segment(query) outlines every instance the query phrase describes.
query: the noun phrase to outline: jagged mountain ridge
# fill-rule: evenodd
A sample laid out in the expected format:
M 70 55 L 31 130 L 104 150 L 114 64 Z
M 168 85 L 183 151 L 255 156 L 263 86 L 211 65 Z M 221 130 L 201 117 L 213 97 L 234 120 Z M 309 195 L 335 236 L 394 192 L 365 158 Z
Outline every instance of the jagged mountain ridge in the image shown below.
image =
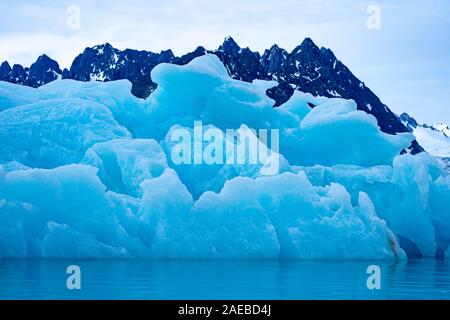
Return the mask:
M 432 125 L 424 124 L 420 124 L 412 117 L 406 113 L 402 113 L 399 118 L 409 131 L 414 134 L 419 144 L 429 153 L 435 156 L 444 168 L 446 168 L 450 173 L 450 130 L 449 126 L 443 123 L 439 123 Z
M 29 68 L 16 64 L 12 68 L 6 60 L 0 66 L 0 80 L 1 80 L 33 87 L 38 87 L 52 81 L 62 78 L 63 72 L 59 67 L 58 63 L 43 53 Z
M 403 124 L 407 127 L 410 132 L 412 132 L 418 127 L 429 129 L 432 131 L 441 133 L 446 137 L 450 138 L 450 129 L 448 125 L 444 123 L 437 123 L 433 125 L 424 124 L 420 124 L 412 117 L 408 114 L 406 113 L 402 113 L 399 117 Z
M 431 131 L 438 132 L 445 136 L 445 137 L 450 138 L 450 129 L 448 125 L 442 122 L 433 124 L 434 125 L 425 124 L 427 123 L 419 124 L 415 119 L 405 112 L 400 115 L 400 119 L 405 126 L 407 127 L 410 132 L 412 132 L 419 127 L 420 127 L 431 130 Z
M 127 49 L 122 51 L 115 48 L 108 43 L 89 48 L 75 58 L 69 70 L 61 70 L 57 62 L 44 55 L 38 58 L 36 62 L 27 69 L 18 64 L 11 67 L 5 60 L 0 67 L 0 80 L 36 87 L 60 78 L 84 81 L 110 81 L 128 78 L 133 85 L 132 93 L 141 98 L 147 97 L 156 87 L 150 76 L 151 70 L 157 65 L 164 62 L 182 65 L 199 56 L 209 53 L 216 54 L 226 67 L 231 77 L 248 82 L 258 79 L 278 81 L 279 85 L 268 90 L 267 94 L 276 101 L 275 106 L 281 105 L 297 90 L 327 97 L 339 97 L 355 100 L 359 109 L 375 116 L 382 131 L 392 134 L 409 131 L 397 116 L 338 59 L 330 49 L 320 48 L 308 37 L 290 53 L 276 45 L 266 50 L 262 55 L 247 48 L 241 48 L 231 37 L 227 37 L 219 48 L 211 51 L 201 47 L 180 57 L 176 57 L 170 49 L 157 53 Z M 411 149 L 414 154 L 423 150 L 415 140 Z

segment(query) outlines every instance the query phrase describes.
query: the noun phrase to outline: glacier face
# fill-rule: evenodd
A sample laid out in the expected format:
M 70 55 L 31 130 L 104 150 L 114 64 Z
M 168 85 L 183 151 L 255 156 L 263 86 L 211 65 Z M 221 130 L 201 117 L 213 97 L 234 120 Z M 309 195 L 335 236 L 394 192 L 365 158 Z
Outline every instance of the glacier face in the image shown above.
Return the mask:
M 35 90 L 0 81 L 0 258 L 294 258 L 311 259 L 404 259 L 408 255 L 445 256 L 450 240 L 450 177 L 431 156 L 424 153 L 414 156 L 400 153 L 415 138 L 409 133 L 389 135 L 380 131 L 375 118 L 357 109 L 354 101 L 316 97 L 298 92 L 284 105 L 273 109 L 273 102 L 264 92 L 276 84 L 271 81 L 242 82 L 231 79 L 217 56 L 204 55 L 183 66 L 160 64 L 152 70 L 152 78 L 159 86 L 146 101 L 131 96 L 130 82 L 85 83 L 69 80 L 54 81 Z M 223 133 L 227 142 L 238 148 L 250 128 L 279 131 L 279 150 L 269 150 L 255 133 L 247 136 L 279 161 L 277 174 L 264 174 L 265 163 L 175 163 L 173 155 L 177 147 L 172 134 L 183 129 L 194 141 L 198 130 Z M 210 150 L 210 144 L 204 141 L 187 159 Z M 228 129 L 235 129 L 236 136 L 232 138 L 225 134 Z M 182 142 L 187 145 L 196 144 L 189 139 Z M 234 157 L 225 151 L 224 158 Z

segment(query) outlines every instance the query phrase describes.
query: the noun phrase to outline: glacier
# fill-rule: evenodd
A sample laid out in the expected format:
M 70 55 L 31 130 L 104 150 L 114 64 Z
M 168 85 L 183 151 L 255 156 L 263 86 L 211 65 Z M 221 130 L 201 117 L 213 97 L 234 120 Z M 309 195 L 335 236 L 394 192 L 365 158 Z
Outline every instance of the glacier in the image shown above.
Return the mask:
M 358 110 L 354 101 L 337 98 L 316 97 L 298 91 L 284 104 L 276 108 L 265 91 L 277 85 L 274 81 L 255 80 L 252 84 L 232 79 L 219 59 L 212 54 L 196 58 L 184 66 L 161 63 L 152 70 L 152 79 L 159 86 L 145 101 L 131 95 L 131 84 L 125 80 L 106 82 L 80 82 L 72 80 L 58 80 L 35 89 L 0 81 L 0 258 L 178 259 L 200 258 L 209 259 L 266 258 L 281 259 L 384 259 L 399 260 L 417 256 L 450 257 L 450 177 L 433 156 L 423 153 L 417 155 L 401 154 L 415 138 L 410 132 L 391 135 L 382 132 L 373 116 Z M 187 132 L 192 139 L 183 140 L 183 144 L 194 144 L 199 131 L 197 125 L 204 131 L 223 133 L 226 142 L 238 148 L 248 139 L 269 155 L 268 160 L 278 159 L 277 171 L 267 174 L 267 163 L 234 162 L 212 163 L 176 163 L 174 154 L 179 146 L 173 139 L 174 132 Z M 279 150 L 272 150 L 256 132 L 260 129 L 279 131 Z M 204 140 L 186 159 L 191 159 L 211 149 L 210 143 Z M 235 156 L 225 151 L 225 161 Z M 233 128 L 235 136 L 226 135 Z

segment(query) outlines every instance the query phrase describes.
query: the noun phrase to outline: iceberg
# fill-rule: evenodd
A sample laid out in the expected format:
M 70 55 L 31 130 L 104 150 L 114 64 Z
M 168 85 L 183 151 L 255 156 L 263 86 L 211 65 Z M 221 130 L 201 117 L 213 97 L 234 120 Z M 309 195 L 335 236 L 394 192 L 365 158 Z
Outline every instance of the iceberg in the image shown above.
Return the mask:
M 83 159 L 81 162 L 99 169 L 98 175 L 108 189 L 123 194 L 127 194 L 133 196 L 142 196 L 142 191 L 139 186 L 145 180 L 160 176 L 167 167 L 167 161 L 162 148 L 155 140 L 135 139 L 119 139 L 100 143 L 97 143 L 87 150 Z
M 15 107 L 22 105 L 28 104 L 38 101 L 35 97 L 36 93 L 36 90 L 30 87 L 14 84 L 8 82 L 0 81 L 0 111 L 6 110 Z
M 65 99 L 46 100 L 5 110 L 0 113 L 0 162 L 7 162 L 16 161 L 33 168 L 54 168 L 62 165 L 79 162 L 87 150 L 96 143 L 107 141 L 118 138 L 132 137 L 126 128 L 119 125 L 109 110 L 104 105 L 77 98 Z
M 256 132 L 252 131 L 245 125 L 236 130 L 229 130 L 225 133 L 213 125 L 204 126 L 199 123 L 192 128 L 173 126 L 162 143 L 171 166 L 175 171 L 194 197 L 198 199 L 200 195 L 207 191 L 220 192 L 226 181 L 238 176 L 251 177 L 255 178 L 273 173 L 279 173 L 291 170 L 287 161 L 284 157 L 264 144 L 258 137 Z M 253 155 L 245 151 L 249 148 L 255 151 Z M 183 138 L 183 143 L 180 143 L 179 138 Z M 213 140 L 212 144 L 209 140 Z
M 219 194 L 208 191 L 195 203 L 193 212 L 203 229 L 202 234 L 208 234 L 217 253 L 230 250 L 236 251 L 240 248 L 253 249 L 259 259 L 272 257 L 285 258 L 317 259 L 338 258 L 368 259 L 374 257 L 381 259 L 400 259 L 404 257 L 403 251 L 399 248 L 394 236 L 383 221 L 376 216 L 371 202 L 367 195 L 361 193 L 358 204 L 355 208 L 351 203 L 349 194 L 341 185 L 333 184 L 324 188 L 312 186 L 304 174 L 283 173 L 282 175 L 254 179 L 241 177 L 229 180 Z M 247 241 L 243 243 L 240 239 L 248 237 Z M 244 254 L 239 257 L 249 257 L 248 252 Z
M 374 117 L 358 110 L 352 100 L 318 97 L 297 91 L 284 105 L 274 108 L 274 101 L 266 95 L 266 90 L 275 86 L 276 82 L 258 80 L 248 83 L 231 79 L 221 61 L 215 55 L 204 55 L 183 66 L 162 63 L 152 70 L 152 79 L 158 86 L 146 101 L 133 97 L 129 81 L 114 81 L 105 83 L 58 80 L 35 89 L 0 82 L 0 258 L 73 258 L 120 259 L 141 258 L 166 259 L 227 259 L 248 258 L 281 259 L 378 259 L 399 260 L 417 256 L 450 257 L 450 177 L 433 157 L 425 153 L 417 155 L 401 154 L 414 138 L 410 133 L 391 135 L 381 132 Z
M 386 221 L 390 228 L 397 236 L 409 256 L 429 256 L 442 255 L 450 244 L 448 218 L 449 214 L 447 206 L 450 198 L 449 176 L 439 165 L 436 159 L 426 153 L 422 153 L 414 156 L 407 154 L 397 156 L 394 160 L 392 166 L 378 166 L 367 168 L 341 165 L 332 167 L 317 166 L 307 167 L 295 167 L 294 171 L 304 171 L 313 185 L 324 186 L 334 182 L 343 185 L 351 193 L 353 201 L 357 199 L 359 191 L 367 193 L 374 204 L 378 216 Z
M 33 169 L 8 173 L 3 183 L 2 192 L 7 201 L 2 205 L 0 217 L 8 223 L 2 225 L 8 232 L 2 232 L 2 236 L 8 236 L 9 245 L 1 247 L 0 256 L 5 257 L 85 258 L 118 258 L 141 257 L 166 258 L 358 258 L 399 259 L 405 256 L 385 222 L 376 216 L 373 206 L 367 195 L 361 193 L 358 206 L 354 207 L 345 188 L 336 184 L 324 188 L 312 186 L 304 174 L 285 173 L 277 176 L 255 178 L 238 177 L 228 181 L 220 193 L 206 192 L 196 202 L 172 169 L 167 169 L 159 177 L 145 180 L 141 185 L 143 194 L 138 208 L 131 206 L 119 206 L 114 203 L 120 195 L 108 192 L 97 176 L 97 169 L 83 165 L 73 165 L 52 169 Z M 125 195 L 122 200 L 129 201 Z

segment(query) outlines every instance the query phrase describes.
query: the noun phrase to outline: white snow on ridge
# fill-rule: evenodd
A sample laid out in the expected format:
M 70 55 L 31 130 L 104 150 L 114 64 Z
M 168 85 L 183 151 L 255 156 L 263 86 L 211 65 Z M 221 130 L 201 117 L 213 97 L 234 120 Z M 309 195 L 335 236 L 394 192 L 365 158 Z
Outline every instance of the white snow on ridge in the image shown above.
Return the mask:
M 437 123 L 433 125 L 433 127 L 434 129 L 439 131 L 443 133 L 448 137 L 450 137 L 450 129 L 447 124 L 441 123 Z
M 450 157 L 450 137 L 446 136 L 442 131 L 438 131 L 428 128 L 419 126 L 413 130 L 413 134 L 416 136 L 417 140 L 422 147 L 429 153 L 438 157 Z
M 105 81 L 106 79 L 106 75 L 105 77 L 104 71 L 102 71 L 97 74 L 95 74 L 91 73 L 90 77 L 90 81 Z
M 331 96 L 336 97 L 342 97 L 337 91 L 328 89 L 327 91 Z
M 444 123 L 440 122 L 435 124 L 431 126 L 427 124 L 422 124 L 418 123 L 415 119 L 405 113 L 400 116 L 401 122 L 413 133 L 416 138 L 418 142 L 425 150 L 427 152 L 439 158 L 450 158 L 450 130 L 448 126 Z M 444 167 L 448 167 L 446 164 Z M 445 162 L 448 164 L 448 161 Z

